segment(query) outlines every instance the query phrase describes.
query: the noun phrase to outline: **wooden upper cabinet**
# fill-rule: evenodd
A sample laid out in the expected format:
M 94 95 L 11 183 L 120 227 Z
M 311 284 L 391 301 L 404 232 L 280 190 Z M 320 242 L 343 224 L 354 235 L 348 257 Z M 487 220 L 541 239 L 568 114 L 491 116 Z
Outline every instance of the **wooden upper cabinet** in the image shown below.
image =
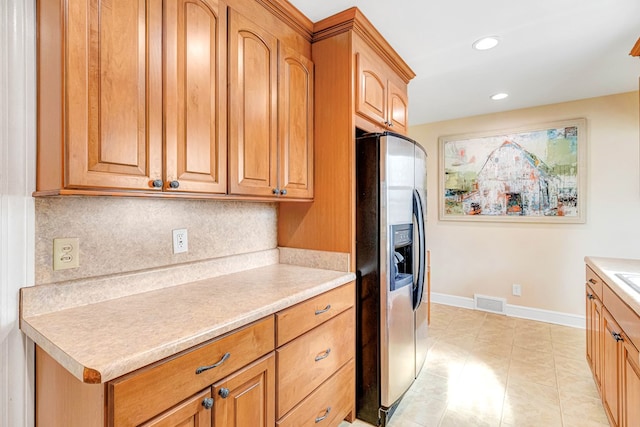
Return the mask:
M 389 80 L 388 87 L 388 116 L 389 126 L 393 132 L 407 135 L 408 130 L 408 100 L 406 86 L 402 87 Z
M 278 43 L 277 38 L 235 11 L 230 9 L 229 14 L 229 169 L 230 193 L 263 196 L 272 196 L 277 186 L 277 74 L 278 58 L 277 53 Z
M 386 127 L 387 121 L 387 100 L 386 79 L 383 72 L 379 67 L 371 56 L 364 52 L 358 52 L 356 55 L 356 76 L 357 80 L 356 105 L 356 112 L 368 118 L 374 122 L 376 126 Z
M 286 191 L 286 197 L 295 198 L 313 198 L 313 124 L 314 120 L 313 107 L 314 67 L 310 60 L 284 44 L 280 44 L 279 59 L 279 158 L 279 188 Z
M 313 66 L 309 60 L 312 23 L 292 9 L 280 9 L 280 0 L 267 0 L 259 4 L 251 0 L 232 0 L 232 9 L 225 0 L 38 0 L 38 123 L 37 182 L 35 195 L 81 194 L 144 195 L 159 193 L 195 197 L 239 195 L 241 199 L 270 199 L 288 192 L 293 198 L 312 198 L 313 173 Z M 280 38 L 293 49 L 286 49 Z M 279 144 L 283 158 L 279 163 Z
M 233 194 L 295 198 L 312 198 L 313 192 L 313 63 L 294 49 L 288 47 L 275 36 L 239 13 L 229 9 L 229 192 Z
M 165 119 L 165 166 L 164 189 L 170 191 L 180 191 L 214 193 L 225 193 L 227 184 L 226 155 L 226 7 L 215 0 L 166 0 L 165 5 L 165 85 L 164 89 Z
M 367 46 L 363 43 L 356 43 L 356 69 L 355 76 L 357 84 L 356 97 L 356 113 L 370 121 L 374 127 L 369 130 L 378 131 L 390 130 L 397 133 L 406 134 L 408 129 L 408 108 L 407 85 L 401 81 L 389 67 L 385 65 L 381 58 Z
M 66 101 L 66 115 L 62 135 L 47 135 L 46 110 L 39 108 L 39 151 L 43 145 L 63 143 L 54 139 L 66 134 L 67 143 L 66 158 L 67 165 L 63 186 L 69 188 L 100 188 L 149 189 L 151 180 L 162 178 L 162 0 L 117 0 L 89 2 L 78 0 L 69 0 L 64 37 L 67 41 L 64 83 L 68 97 L 60 99 L 62 109 Z M 39 53 L 41 60 L 39 74 L 46 73 L 53 55 L 60 55 L 60 51 L 44 52 L 41 44 Z M 54 147 L 47 147 L 39 153 L 39 164 L 53 159 L 41 156 Z M 44 96 L 59 96 L 40 86 Z M 39 182 L 46 190 L 51 184 Z M 44 5 L 40 9 L 46 12 L 51 9 Z M 39 19 L 52 19 L 49 15 Z

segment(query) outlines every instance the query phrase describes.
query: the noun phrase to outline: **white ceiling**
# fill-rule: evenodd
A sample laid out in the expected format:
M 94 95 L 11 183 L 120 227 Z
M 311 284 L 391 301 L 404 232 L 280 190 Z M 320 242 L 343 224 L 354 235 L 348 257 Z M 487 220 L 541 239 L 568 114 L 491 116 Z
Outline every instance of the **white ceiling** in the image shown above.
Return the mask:
M 417 77 L 409 83 L 410 125 L 418 124 L 638 90 L 640 71 L 640 59 L 628 55 L 640 35 L 640 0 L 393 0 L 291 0 L 289 1 L 314 22 L 356 5 L 414 71 Z M 497 35 L 502 42 L 490 51 L 475 51 L 470 46 L 475 40 L 488 35 Z M 494 102 L 488 98 L 496 92 L 507 92 L 510 96 L 504 100 Z

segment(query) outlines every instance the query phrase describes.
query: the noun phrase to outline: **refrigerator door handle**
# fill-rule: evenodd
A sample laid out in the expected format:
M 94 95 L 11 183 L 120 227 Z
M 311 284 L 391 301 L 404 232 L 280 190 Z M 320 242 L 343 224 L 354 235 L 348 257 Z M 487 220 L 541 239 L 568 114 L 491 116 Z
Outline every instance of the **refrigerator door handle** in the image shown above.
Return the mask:
M 419 265 L 418 274 L 415 291 L 413 297 L 413 308 L 414 310 L 421 304 L 425 278 L 425 246 L 426 242 L 425 235 L 425 229 L 423 211 L 421 198 L 418 190 L 414 189 L 413 196 L 413 215 L 417 218 L 419 250 Z

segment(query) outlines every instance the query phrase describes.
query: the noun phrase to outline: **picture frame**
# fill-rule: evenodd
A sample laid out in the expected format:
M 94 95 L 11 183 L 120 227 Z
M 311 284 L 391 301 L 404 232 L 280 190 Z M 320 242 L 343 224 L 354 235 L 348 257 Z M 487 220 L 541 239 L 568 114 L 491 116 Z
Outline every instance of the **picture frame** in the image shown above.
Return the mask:
M 443 136 L 439 138 L 439 220 L 480 222 L 484 221 L 526 223 L 584 223 L 586 200 L 586 119 L 578 118 L 504 130 Z

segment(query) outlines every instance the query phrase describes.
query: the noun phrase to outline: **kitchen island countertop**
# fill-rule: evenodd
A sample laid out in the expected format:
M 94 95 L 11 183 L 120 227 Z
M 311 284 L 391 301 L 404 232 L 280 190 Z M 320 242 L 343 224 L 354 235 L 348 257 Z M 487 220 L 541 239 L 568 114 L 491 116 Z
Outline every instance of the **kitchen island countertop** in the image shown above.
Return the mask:
M 222 335 L 288 307 L 354 280 L 354 273 L 284 264 L 274 264 L 193 282 L 30 316 L 21 317 L 21 328 L 23 332 L 77 378 L 87 383 L 103 383 Z

